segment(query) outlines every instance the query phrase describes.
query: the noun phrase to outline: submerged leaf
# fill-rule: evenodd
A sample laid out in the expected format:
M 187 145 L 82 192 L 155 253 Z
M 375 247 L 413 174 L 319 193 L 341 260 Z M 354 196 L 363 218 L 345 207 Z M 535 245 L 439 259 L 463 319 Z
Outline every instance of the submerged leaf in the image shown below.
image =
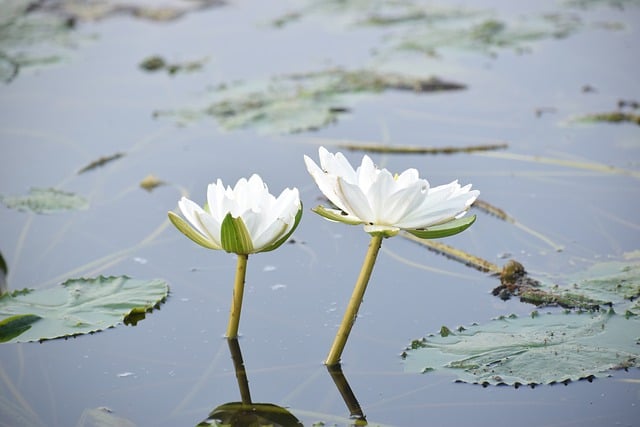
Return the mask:
M 252 127 L 267 133 L 293 133 L 319 129 L 336 121 L 340 115 L 349 112 L 354 100 L 354 95 L 393 90 L 409 91 L 417 93 L 465 89 L 464 85 L 431 77 L 424 78 L 364 69 L 351 71 L 338 68 L 317 72 L 290 75 L 274 78 L 260 85 L 253 83 L 240 84 L 230 87 L 224 86 L 217 89 L 216 93 L 220 99 L 209 106 L 205 112 L 215 117 L 222 127 L 229 130 Z M 178 111 L 174 112 L 156 112 L 155 115 L 167 115 L 179 118 L 192 119 L 202 115 L 191 111 Z
M 150 192 L 159 186 L 165 185 L 166 183 L 154 175 L 150 174 L 146 176 L 146 177 L 142 179 L 140 183 L 139 182 L 140 187 L 149 192 Z
M 640 367 L 640 352 L 637 344 L 640 322 L 637 317 L 626 317 L 608 312 L 594 313 L 548 313 L 543 315 L 513 318 L 499 318 L 485 325 L 472 325 L 463 331 L 446 336 L 438 334 L 428 337 L 418 349 L 406 349 L 405 370 L 412 372 L 448 371 L 457 375 L 459 381 L 482 384 L 544 384 L 590 378 L 604 374 L 612 369 Z
M 613 111 L 615 112 L 590 114 L 582 116 L 576 119 L 577 122 L 594 123 L 604 122 L 607 123 L 629 123 L 633 124 L 640 125 L 640 114 L 630 113 L 632 112 Z
M 46 214 L 72 210 L 83 210 L 88 208 L 89 204 L 87 200 L 81 196 L 52 188 L 31 188 L 27 196 L 4 196 L 0 195 L 0 201 L 5 204 L 8 208 L 24 211 L 29 211 L 41 214 Z
M 121 158 L 125 156 L 125 154 L 119 152 L 109 156 L 104 156 L 99 158 L 80 169 L 77 173 L 81 174 L 94 169 Z
M 111 277 L 100 276 L 92 279 L 72 279 L 54 288 L 7 294 L 0 298 L 0 341 L 9 342 L 18 342 L 37 341 L 97 332 L 123 322 L 130 314 L 150 311 L 167 297 L 169 289 L 166 282 L 158 279 L 150 280 L 136 280 L 125 276 Z

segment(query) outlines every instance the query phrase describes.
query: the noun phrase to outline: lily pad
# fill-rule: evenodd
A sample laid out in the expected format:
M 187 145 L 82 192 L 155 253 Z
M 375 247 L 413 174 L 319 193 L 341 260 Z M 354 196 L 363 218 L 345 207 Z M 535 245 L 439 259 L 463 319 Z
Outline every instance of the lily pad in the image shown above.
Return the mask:
M 29 211 L 40 214 L 46 214 L 64 211 L 81 210 L 87 209 L 89 205 L 88 201 L 83 197 L 72 193 L 66 192 L 52 188 L 31 188 L 28 195 L 22 196 L 4 196 L 0 195 L 0 201 L 9 208 L 24 211 Z
M 71 279 L 54 288 L 38 290 L 15 291 L 0 297 L 0 342 L 18 342 L 39 341 L 96 332 L 116 325 L 120 323 L 134 324 L 166 299 L 169 289 L 166 282 L 158 279 L 150 280 L 138 280 L 123 276 L 100 277 L 85 279 Z
M 155 116 L 171 116 L 179 120 L 190 120 L 206 115 L 214 116 L 220 125 L 227 130 L 246 128 L 256 128 L 263 133 L 293 133 L 319 129 L 337 121 L 338 117 L 350 111 L 358 95 L 377 93 L 387 90 L 407 91 L 421 93 L 465 89 L 464 85 L 439 79 L 435 77 L 418 77 L 393 73 L 388 73 L 365 69 L 359 70 L 346 70 L 338 68 L 317 72 L 280 76 L 261 83 L 241 83 L 231 86 L 224 85 L 215 90 L 214 95 L 219 99 L 202 111 L 185 110 L 156 112 Z
M 73 24 L 64 18 L 48 14 L 39 13 L 33 10 L 34 1 L 28 0 L 0 1 L 0 80 L 7 83 L 12 81 L 24 66 L 44 65 L 61 61 L 63 48 L 70 40 L 69 34 Z
M 474 325 L 447 335 L 437 334 L 411 344 L 413 348 L 406 351 L 405 370 L 411 372 L 451 372 L 458 376 L 458 381 L 480 384 L 546 384 L 591 378 L 607 374 L 613 369 L 640 367 L 640 352 L 639 341 L 640 321 L 637 316 L 625 317 L 609 311 L 593 313 L 549 313 L 528 317 L 502 317 L 482 326 Z
M 614 308 L 598 311 L 596 306 L 590 306 L 591 311 L 567 311 L 541 314 L 535 311 L 531 317 L 520 318 L 513 316 L 498 318 L 485 325 L 475 325 L 445 334 L 433 335 L 413 342 L 406 352 L 407 370 L 416 372 L 449 371 L 457 373 L 459 381 L 483 384 L 546 384 L 595 377 L 617 368 L 640 367 L 640 306 L 637 301 L 640 294 L 640 264 L 609 262 L 597 265 L 567 280 L 572 283 L 569 287 L 548 286 L 538 282 L 521 286 L 517 292 L 538 292 L 559 306 L 562 301 L 608 304 Z M 525 269 L 513 268 L 512 276 L 516 278 L 515 283 L 519 283 Z
M 583 25 L 579 20 L 570 15 L 555 14 L 538 17 L 529 17 L 520 21 L 512 21 L 500 18 L 489 18 L 468 20 L 448 21 L 445 25 L 427 26 L 420 29 L 416 28 L 401 36 L 395 44 L 397 49 L 402 50 L 415 51 L 432 55 L 436 53 L 443 48 L 453 48 L 489 54 L 495 54 L 498 49 L 510 48 L 522 52 L 529 48 L 529 43 L 541 40 L 563 38 L 577 31 Z

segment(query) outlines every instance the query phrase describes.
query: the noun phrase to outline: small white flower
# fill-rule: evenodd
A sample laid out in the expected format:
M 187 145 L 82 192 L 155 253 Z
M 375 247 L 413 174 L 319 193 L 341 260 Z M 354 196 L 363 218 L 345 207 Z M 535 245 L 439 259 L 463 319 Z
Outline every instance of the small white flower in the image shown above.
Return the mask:
M 255 174 L 248 179 L 241 178 L 233 188 L 224 186 L 219 178 L 216 183 L 209 184 L 207 194 L 207 203 L 204 208 L 184 197 L 178 203 L 180 210 L 189 223 L 173 212 L 169 212 L 169 217 L 173 224 L 184 234 L 199 245 L 212 249 L 219 249 L 238 254 L 249 254 L 274 250 L 287 240 L 299 223 L 302 213 L 302 206 L 297 188 L 286 188 L 277 198 L 271 194 L 259 175 Z
M 365 231 L 373 235 L 380 234 L 386 237 L 394 236 L 401 230 L 405 230 L 419 237 L 426 238 L 444 237 L 458 233 L 469 227 L 475 221 L 475 216 L 463 217 L 479 195 L 479 191 L 471 189 L 471 184 L 462 187 L 457 181 L 431 188 L 428 181 L 419 177 L 418 170 L 411 168 L 395 176 L 386 169 L 377 168 L 369 157 L 365 155 L 360 166 L 355 170 L 342 153 L 331 154 L 323 147 L 319 147 L 320 167 L 306 155 L 304 159 L 308 170 L 322 192 L 338 209 L 333 209 L 319 206 L 313 210 L 328 219 L 351 224 L 364 224 Z

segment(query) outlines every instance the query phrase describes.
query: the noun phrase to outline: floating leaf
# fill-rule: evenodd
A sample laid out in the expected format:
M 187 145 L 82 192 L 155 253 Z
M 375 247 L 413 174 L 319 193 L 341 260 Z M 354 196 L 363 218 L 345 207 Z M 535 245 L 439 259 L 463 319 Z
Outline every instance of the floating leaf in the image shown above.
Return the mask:
M 69 34 L 72 24 L 64 17 L 36 12 L 33 1 L 27 0 L 0 1 L 0 80 L 8 83 L 17 77 L 22 67 L 44 65 L 61 61 L 61 56 L 52 52 L 61 51 L 70 38 Z M 48 55 L 42 55 L 45 50 L 41 47 L 47 47 Z
M 26 196 L 0 196 L 0 201 L 5 204 L 8 208 L 24 211 L 29 211 L 41 214 L 46 214 L 72 210 L 83 210 L 88 208 L 89 204 L 86 199 L 73 193 L 66 192 L 52 188 L 32 188 Z
M 159 186 L 165 185 L 165 182 L 161 180 L 153 174 L 149 174 L 144 178 L 142 179 L 140 183 L 139 182 L 140 187 L 149 192 L 150 192 Z
M 580 302 L 595 310 L 595 305 L 610 304 L 614 308 L 603 310 L 540 314 L 537 310 L 531 317 L 502 317 L 482 326 L 475 325 L 448 335 L 435 334 L 421 340 L 414 340 L 407 352 L 407 371 L 454 370 L 461 381 L 486 384 L 542 384 L 593 377 L 615 368 L 640 366 L 640 305 L 637 300 L 640 295 L 640 264 L 627 264 L 616 262 L 601 263 L 568 280 L 574 283 L 568 287 L 549 286 L 536 281 L 529 284 L 523 267 L 517 262 L 510 262 L 502 272 L 502 285 L 525 283 L 519 291 L 521 296 L 527 292 L 538 292 L 548 300 L 543 304 L 570 305 L 581 307 Z
M 263 84 L 247 83 L 220 87 L 216 91 L 219 100 L 209 106 L 204 112 L 184 111 L 155 112 L 156 116 L 168 115 L 180 119 L 192 119 L 207 114 L 214 116 L 222 127 L 229 130 L 253 127 L 262 132 L 271 133 L 293 133 L 319 129 L 336 121 L 339 116 L 349 112 L 354 101 L 354 95 L 380 92 L 386 90 L 397 90 L 421 93 L 428 92 L 465 89 L 464 85 L 446 81 L 433 77 L 423 78 L 391 73 L 384 73 L 371 70 L 354 70 L 333 69 L 324 71 L 283 76 L 271 79 Z
M 626 308 L 629 301 L 640 297 L 640 264 L 613 262 L 608 262 L 594 265 L 585 271 L 564 279 L 570 286 L 560 286 L 556 284 L 543 282 L 530 278 L 522 265 L 514 260 L 510 260 L 503 268 L 500 274 L 501 285 L 493 289 L 493 294 L 499 296 L 503 299 L 507 299 L 511 296 L 519 296 L 521 301 L 541 306 L 559 306 L 567 308 L 575 308 L 591 310 L 598 309 L 603 306 L 616 304 Z
M 0 297 L 0 337 L 0 341 L 9 342 L 39 341 L 96 332 L 126 321 L 128 317 L 146 313 L 165 300 L 168 294 L 168 284 L 160 279 L 148 280 L 138 280 L 123 276 L 99 277 L 89 279 L 72 279 L 54 288 L 38 290 L 15 292 Z M 21 332 L 15 336 L 9 336 L 17 331 Z
M 193 72 L 201 69 L 206 60 L 189 61 L 178 63 L 170 63 L 160 56 L 155 55 L 147 58 L 142 61 L 139 66 L 142 69 L 149 72 L 153 72 L 163 70 L 172 75 L 181 72 Z
M 606 113 L 589 114 L 578 118 L 575 120 L 579 122 L 592 123 L 604 122 L 607 123 L 629 123 L 633 124 L 640 125 L 640 114 L 637 114 L 629 112 L 617 111 Z
M 122 153 L 116 153 L 109 156 L 105 156 L 101 157 L 94 161 L 93 161 L 86 166 L 81 169 L 76 173 L 80 174 L 92 170 L 99 167 L 103 166 L 108 163 L 116 160 L 121 158 L 126 154 Z
M 106 407 L 96 407 L 98 408 L 85 409 L 80 418 L 76 427 L 136 427 L 136 424 L 131 421 L 114 414 L 112 410 Z
M 284 408 L 270 403 L 252 403 L 248 404 L 241 402 L 231 402 L 219 406 L 210 413 L 208 418 L 197 425 L 197 427 L 214 426 L 253 426 L 296 427 L 301 427 L 302 425 L 298 419 L 290 412 Z
M 482 384 L 547 384 L 595 377 L 607 373 L 612 369 L 640 367 L 640 351 L 638 345 L 640 322 L 637 316 L 627 318 L 610 312 L 584 313 L 549 313 L 536 316 L 499 318 L 486 325 L 473 325 L 460 332 L 447 335 L 436 334 L 418 342 L 417 349 L 408 349 L 406 353 L 406 371 L 417 372 L 445 371 L 456 374 L 459 381 Z

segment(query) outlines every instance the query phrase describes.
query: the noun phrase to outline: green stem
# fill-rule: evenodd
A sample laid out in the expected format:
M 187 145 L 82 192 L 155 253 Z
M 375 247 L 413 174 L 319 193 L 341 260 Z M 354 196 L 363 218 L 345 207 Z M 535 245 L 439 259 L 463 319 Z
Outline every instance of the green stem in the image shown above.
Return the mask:
M 237 338 L 242 304 L 248 255 L 246 254 L 238 254 L 236 273 L 231 307 L 228 326 L 226 336 L 228 338 Z
M 368 283 L 383 239 L 383 235 L 373 235 L 370 242 L 368 250 L 346 311 L 327 358 L 324 365 L 330 366 L 338 364 L 343 350 L 351 330 L 356 319 L 359 307 L 363 299 L 366 288 Z

